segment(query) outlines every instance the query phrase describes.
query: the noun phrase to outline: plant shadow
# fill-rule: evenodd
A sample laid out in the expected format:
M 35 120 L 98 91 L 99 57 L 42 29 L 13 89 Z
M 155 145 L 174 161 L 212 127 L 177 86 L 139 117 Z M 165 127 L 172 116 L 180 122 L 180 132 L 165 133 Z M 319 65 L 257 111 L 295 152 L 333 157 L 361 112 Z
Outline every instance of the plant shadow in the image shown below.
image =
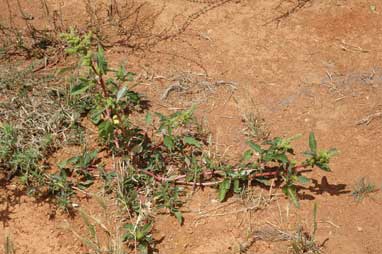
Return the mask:
M 321 195 L 325 193 L 327 193 L 331 196 L 338 196 L 348 194 L 352 191 L 346 189 L 347 185 L 345 184 L 330 184 L 326 176 L 322 176 L 320 183 L 317 179 L 311 179 L 312 185 L 308 187 L 299 186 L 297 189 L 299 192 L 302 191 L 308 191 L 312 193 L 317 195 Z M 308 193 L 304 192 L 305 193 L 299 193 L 299 197 L 303 200 L 314 200 L 315 198 L 314 196 Z

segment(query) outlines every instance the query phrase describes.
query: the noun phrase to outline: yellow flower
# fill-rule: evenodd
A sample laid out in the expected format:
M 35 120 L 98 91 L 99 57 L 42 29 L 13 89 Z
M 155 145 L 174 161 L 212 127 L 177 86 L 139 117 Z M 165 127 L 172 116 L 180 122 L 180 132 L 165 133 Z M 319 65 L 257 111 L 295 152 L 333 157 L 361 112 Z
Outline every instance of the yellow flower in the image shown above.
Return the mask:
M 114 124 L 117 125 L 120 123 L 118 119 L 117 115 L 114 115 L 112 119 Z

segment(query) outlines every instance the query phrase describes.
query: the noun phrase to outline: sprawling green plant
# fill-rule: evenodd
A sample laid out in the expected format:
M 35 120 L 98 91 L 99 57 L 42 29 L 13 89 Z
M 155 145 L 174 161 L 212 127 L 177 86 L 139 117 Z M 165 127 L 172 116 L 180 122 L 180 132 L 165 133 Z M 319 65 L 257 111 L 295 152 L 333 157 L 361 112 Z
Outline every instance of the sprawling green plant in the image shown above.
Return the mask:
M 309 179 L 301 173 L 301 169 L 317 167 L 330 172 L 329 162 L 332 156 L 336 154 L 336 149 L 318 150 L 315 135 L 311 133 L 309 139 L 310 150 L 304 153 L 307 159 L 298 164 L 294 157 L 292 142 L 301 135 L 290 138 L 277 137 L 266 141 L 261 145 L 248 141 L 249 149 L 244 152 L 242 160 L 236 164 L 229 164 L 212 156 L 207 149 L 210 143 L 193 115 L 194 107 L 168 115 L 147 113 L 145 120 L 151 131 L 145 131 L 142 126 L 136 126 L 131 120 L 131 113 L 135 111 L 142 112 L 143 96 L 133 91 L 134 85 L 134 73 L 126 71 L 124 67 L 112 69 L 107 62 L 102 45 L 93 46 L 91 33 L 80 36 L 74 30 L 62 36 L 68 43 L 67 53 L 78 55 L 80 59 L 78 67 L 80 75 L 74 79 L 74 84 L 71 88 L 71 95 L 78 101 L 85 103 L 84 111 L 97 127 L 100 139 L 105 148 L 120 158 L 124 166 L 118 175 L 102 174 L 105 179 L 115 179 L 117 184 L 117 197 L 121 205 L 133 216 L 137 217 L 138 224 L 130 223 L 126 225 L 126 241 L 134 240 L 143 254 L 152 242 L 151 233 L 153 208 L 165 209 L 177 218 L 181 225 L 184 218 L 180 210 L 182 203 L 182 189 L 178 185 L 205 186 L 218 186 L 220 201 L 224 201 L 230 192 L 241 193 L 247 185 L 253 182 L 268 184 L 270 179 L 277 178 L 282 190 L 295 206 L 299 207 L 297 185 L 309 183 Z M 62 164 L 70 164 L 76 170 L 85 171 L 94 161 L 97 151 L 72 158 Z
M 283 138 L 277 137 L 272 140 L 265 141 L 263 147 L 251 141 L 246 142 L 250 148 L 243 154 L 243 162 L 235 168 L 224 172 L 226 178 L 220 183 L 219 190 L 219 194 L 220 200 L 224 200 L 227 193 L 232 187 L 235 193 L 241 193 L 241 182 L 247 182 L 249 178 L 266 185 L 267 179 L 271 178 L 278 177 L 283 181 L 282 189 L 285 194 L 293 203 L 297 208 L 299 205 L 296 188 L 297 184 L 307 184 L 311 180 L 298 171 L 301 169 L 316 166 L 325 171 L 330 171 L 329 163 L 331 158 L 337 153 L 336 149 L 322 150 L 318 150 L 316 139 L 314 133 L 310 133 L 309 140 L 309 151 L 303 152 L 307 159 L 299 164 L 295 160 L 289 157 L 295 154 L 291 142 L 301 136 L 299 135 L 289 138 Z M 251 159 L 256 153 L 256 160 Z

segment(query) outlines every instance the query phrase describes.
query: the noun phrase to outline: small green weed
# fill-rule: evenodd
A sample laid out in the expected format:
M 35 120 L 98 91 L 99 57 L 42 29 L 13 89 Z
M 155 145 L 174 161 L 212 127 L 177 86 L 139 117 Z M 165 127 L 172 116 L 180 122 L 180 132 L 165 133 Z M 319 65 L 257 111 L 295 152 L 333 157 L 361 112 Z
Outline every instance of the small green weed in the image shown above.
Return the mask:
M 95 254 L 125 254 L 129 253 L 124 245 L 126 231 L 122 225 L 122 222 L 116 218 L 116 216 L 107 212 L 107 208 L 105 205 L 102 218 L 97 218 L 89 214 L 83 210 L 80 210 L 80 214 L 85 225 L 87 230 L 86 235 L 80 234 L 74 230 L 68 225 L 68 229 L 89 249 L 88 253 Z
M 243 121 L 246 125 L 246 127 L 243 131 L 244 135 L 248 138 L 254 140 L 265 140 L 270 136 L 270 132 L 267 129 L 265 125 L 264 120 L 256 116 L 252 113 L 245 115 Z
M 313 215 L 313 229 L 311 233 L 308 233 L 304 231 L 302 226 L 299 226 L 296 233 L 294 240 L 292 242 L 292 253 L 295 254 L 318 254 L 322 252 L 322 244 L 318 244 L 315 239 L 315 237 L 317 229 L 317 204 L 314 204 Z
M 371 193 L 372 193 L 378 190 L 377 189 L 375 185 L 369 182 L 369 181 L 366 177 L 362 177 L 357 181 L 353 187 L 352 194 L 352 195 L 357 202 L 361 201 Z
M 154 243 L 151 233 L 153 225 L 153 223 L 145 223 L 141 225 L 130 224 L 126 224 L 124 227 L 125 232 L 124 237 L 123 236 L 124 241 L 133 241 L 135 246 L 134 245 L 135 249 L 138 249 L 139 253 L 144 254 L 148 254 L 150 249 L 150 246 Z

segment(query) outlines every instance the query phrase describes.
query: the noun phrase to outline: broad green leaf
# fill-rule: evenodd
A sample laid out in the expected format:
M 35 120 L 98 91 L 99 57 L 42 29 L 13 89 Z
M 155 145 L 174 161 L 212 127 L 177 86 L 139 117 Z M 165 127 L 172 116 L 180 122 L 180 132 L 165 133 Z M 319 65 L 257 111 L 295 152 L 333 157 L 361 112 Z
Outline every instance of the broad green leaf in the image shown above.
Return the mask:
M 244 152 L 243 157 L 243 161 L 248 161 L 253 156 L 253 152 L 252 150 L 248 150 Z
M 312 181 L 310 179 L 306 177 L 301 175 L 302 176 L 297 176 L 297 179 L 296 180 L 301 184 L 306 185 L 304 184 L 308 184 Z
M 72 87 L 70 92 L 72 96 L 77 95 L 79 95 L 85 93 L 90 87 L 91 89 L 91 84 L 89 80 L 83 79 L 81 79 L 79 83 L 73 87 Z
M 129 102 L 134 103 L 132 104 L 137 104 L 141 101 L 141 97 L 140 94 L 137 93 L 133 91 L 129 90 L 128 90 L 126 94 L 126 96 Z
M 187 136 L 183 138 L 183 142 L 186 144 L 194 146 L 200 148 L 201 146 L 201 144 L 194 138 L 190 136 Z
M 110 121 L 103 121 L 100 125 L 99 123 L 98 130 L 99 136 L 106 140 L 112 137 L 113 136 L 114 128 L 113 123 Z
M 223 179 L 225 180 L 219 184 L 219 201 L 221 202 L 225 200 L 226 195 L 230 189 L 231 185 L 231 179 L 229 178 L 225 178 L 227 179 Z
M 100 123 L 101 119 L 101 117 L 103 113 L 106 109 L 107 108 L 101 108 L 97 107 L 97 108 L 91 110 L 90 113 L 90 119 L 94 125 L 95 123 L 96 125 Z
M 142 234 L 145 236 L 151 232 L 153 225 L 153 223 L 148 223 L 144 225 L 141 230 Z
M 278 161 L 282 161 L 281 162 L 286 164 L 290 162 L 289 161 L 288 157 L 284 154 L 277 154 L 273 156 L 273 159 Z
M 317 144 L 314 133 L 312 131 L 309 136 L 309 146 L 312 152 L 315 153 L 317 152 Z
M 319 167 L 321 169 L 327 172 L 331 172 L 331 170 L 328 164 L 327 163 L 323 163 L 318 162 L 317 161 L 315 165 Z
M 261 147 L 257 144 L 252 141 L 247 141 L 246 143 L 255 151 L 260 154 L 263 152 L 263 148 L 262 150 Z
M 116 99 L 117 97 L 117 102 L 122 98 L 125 96 L 128 91 L 128 88 L 125 86 L 123 86 L 117 93 Z
M 163 141 L 165 146 L 170 150 L 172 150 L 174 147 L 174 142 L 172 137 L 167 135 L 166 136 L 165 134 L 164 139 Z
M 234 186 L 233 190 L 235 193 L 239 193 L 241 192 L 240 181 L 239 179 L 234 179 Z

